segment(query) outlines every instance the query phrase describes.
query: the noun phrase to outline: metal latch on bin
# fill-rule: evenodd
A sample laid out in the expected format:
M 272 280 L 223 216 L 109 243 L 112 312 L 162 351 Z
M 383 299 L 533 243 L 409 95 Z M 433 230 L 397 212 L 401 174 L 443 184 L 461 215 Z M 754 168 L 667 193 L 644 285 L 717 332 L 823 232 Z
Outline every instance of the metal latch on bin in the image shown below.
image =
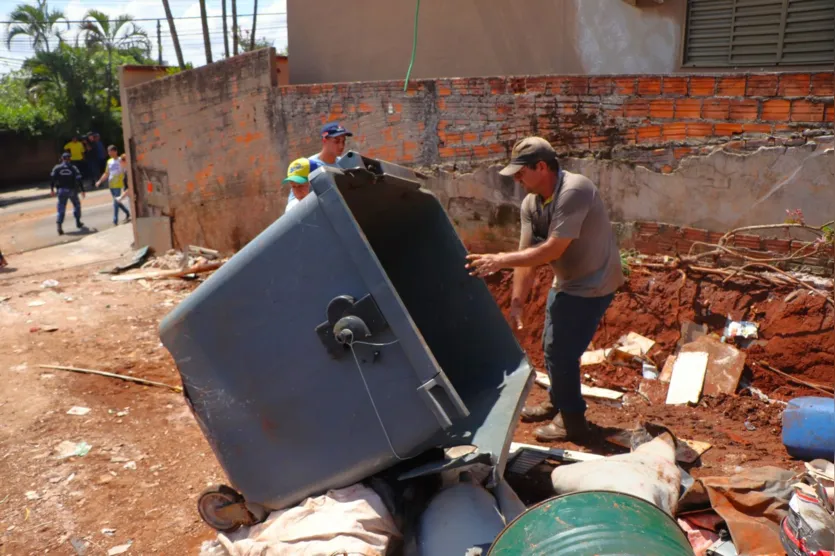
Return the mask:
M 346 347 L 351 341 L 367 338 L 383 331 L 388 325 L 371 295 L 367 295 L 356 301 L 354 297 L 346 295 L 336 297 L 329 302 L 326 313 L 328 320 L 317 326 L 315 330 L 326 349 L 333 358 L 339 358 L 345 355 L 347 351 Z

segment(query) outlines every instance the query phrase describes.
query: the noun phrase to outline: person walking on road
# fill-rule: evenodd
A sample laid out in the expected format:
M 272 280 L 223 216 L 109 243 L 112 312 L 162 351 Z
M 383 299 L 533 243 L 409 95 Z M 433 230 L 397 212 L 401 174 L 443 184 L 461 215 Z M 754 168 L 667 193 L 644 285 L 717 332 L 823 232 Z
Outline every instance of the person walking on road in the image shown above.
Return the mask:
M 120 199 L 123 193 L 125 186 L 125 172 L 120 161 L 116 146 L 110 145 L 107 150 L 110 156 L 104 173 L 98 180 L 94 186 L 99 187 L 106 178 L 108 181 L 110 190 L 113 200 L 113 222 L 114 226 L 118 225 L 119 210 L 123 211 L 125 215 L 124 223 L 130 222 L 130 213 Z
M 516 327 L 521 328 L 523 306 L 530 292 L 534 277 L 533 268 L 549 263 L 555 275 L 554 284 L 548 295 L 543 336 L 543 347 L 546 365 L 551 382 L 549 400 L 538 406 L 526 406 L 522 411 L 522 420 L 552 422 L 535 430 L 536 438 L 544 442 L 585 440 L 589 431 L 585 417 L 586 405 L 581 393 L 580 361 L 616 291 L 624 282 L 618 247 L 605 205 L 596 186 L 587 177 L 561 170 L 554 148 L 543 138 L 529 137 L 517 142 L 512 151 L 510 164 L 499 172 L 505 176 L 512 176 L 528 193 L 521 205 L 521 237 L 518 251 L 510 253 L 468 255 L 467 267 L 474 276 L 486 276 L 504 268 L 514 268 L 510 317 Z
M 73 214 L 75 218 L 77 228 L 81 229 L 85 227 L 81 220 L 81 203 L 79 199 L 79 191 L 83 199 L 85 194 L 81 172 L 71 162 L 71 153 L 65 152 L 62 156 L 62 162 L 53 168 L 51 174 L 51 195 L 55 196 L 57 186 L 57 231 L 59 235 L 64 235 L 63 224 L 65 216 L 67 201 L 73 202 Z

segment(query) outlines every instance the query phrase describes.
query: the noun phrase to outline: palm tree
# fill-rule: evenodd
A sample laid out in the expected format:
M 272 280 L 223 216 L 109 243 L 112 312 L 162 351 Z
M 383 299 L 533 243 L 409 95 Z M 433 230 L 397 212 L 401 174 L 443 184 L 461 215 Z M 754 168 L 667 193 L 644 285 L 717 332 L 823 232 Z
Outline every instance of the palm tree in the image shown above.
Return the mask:
M 255 50 L 256 42 L 256 28 L 257 18 L 258 4 L 258 0 L 254 0 L 253 15 L 253 20 L 251 34 L 250 50 Z
M 239 54 L 238 43 L 238 26 L 237 13 L 236 0 L 231 0 L 232 15 L 233 23 L 232 21 L 233 31 L 233 55 L 237 56 Z
M 70 122 L 77 126 L 82 122 L 89 122 L 91 111 L 84 95 L 85 88 L 95 79 L 94 72 L 84 49 L 74 48 L 62 42 L 53 52 L 39 51 L 33 56 L 24 61 L 22 68 L 27 75 L 27 88 L 31 98 L 48 99 L 44 101 L 55 107 Z
M 203 32 L 206 61 L 207 65 L 212 63 L 212 55 L 210 38 L 207 17 L 206 0 L 199 0 L 202 28 Z
M 226 0 L 221 0 L 222 6 L 223 33 L 224 41 L 225 57 L 228 58 L 230 57 L 229 41 L 228 34 L 227 17 Z
M 167 19 L 172 40 L 180 69 L 185 70 L 186 68 L 176 29 L 175 23 L 168 0 L 162 0 Z
M 85 40 L 87 47 L 91 49 L 104 48 L 108 54 L 108 93 L 107 97 L 108 107 L 112 104 L 112 55 L 114 51 L 124 51 L 132 49 L 140 49 L 146 56 L 150 55 L 151 45 L 147 32 L 133 23 L 133 17 L 129 15 L 122 15 L 114 20 L 110 20 L 108 15 L 92 8 L 86 14 L 83 21 L 80 25 L 81 34 Z
M 10 20 L 7 24 L 7 48 L 11 49 L 12 39 L 18 35 L 29 36 L 33 47 L 37 51 L 43 50 L 50 52 L 49 40 L 54 37 L 58 39 L 59 43 L 63 40 L 60 30 L 56 29 L 60 21 L 64 19 L 68 30 L 70 25 L 62 11 L 48 9 L 47 0 L 37 0 L 37 5 L 23 4 L 18 5 L 10 15 Z

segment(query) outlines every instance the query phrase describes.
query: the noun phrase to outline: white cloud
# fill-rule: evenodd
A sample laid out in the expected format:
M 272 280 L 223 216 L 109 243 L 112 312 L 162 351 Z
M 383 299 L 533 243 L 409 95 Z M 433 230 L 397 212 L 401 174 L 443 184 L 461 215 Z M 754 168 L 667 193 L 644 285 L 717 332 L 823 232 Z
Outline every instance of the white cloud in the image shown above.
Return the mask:
M 51 8 L 63 10 L 69 20 L 81 20 L 89 9 L 97 9 L 114 17 L 127 14 L 139 19 L 161 19 L 161 26 L 163 61 L 170 65 L 177 65 L 176 55 L 161 0 L 114 0 L 106 4 L 93 0 L 53 0 L 49 4 Z M 169 0 L 185 61 L 190 62 L 196 67 L 206 63 L 199 4 L 192 0 Z M 287 45 L 286 0 L 273 0 L 270 4 L 259 3 L 256 35 L 274 41 L 274 46 L 279 50 Z M 207 15 L 216 17 L 208 18 L 208 23 L 214 61 L 224 58 L 224 45 L 222 29 L 222 10 L 220 0 L 207 0 Z M 22 39 L 15 41 L 10 52 L 4 45 L 0 46 L 0 74 L 13 68 L 18 64 L 10 60 L 24 60 L 31 52 L 31 48 Z M 250 30 L 252 23 L 253 0 L 239 0 L 237 6 L 239 26 Z M 137 23 L 147 32 L 153 45 L 152 56 L 158 58 L 156 21 L 142 21 Z M 0 5 L 1 20 L 6 20 L 16 4 L 13 0 L 4 0 Z M 231 0 L 227 0 L 227 18 L 230 52 L 232 48 Z M 74 24 L 70 35 L 74 37 L 77 31 L 77 24 Z M 177 19 L 191 16 L 197 19 Z

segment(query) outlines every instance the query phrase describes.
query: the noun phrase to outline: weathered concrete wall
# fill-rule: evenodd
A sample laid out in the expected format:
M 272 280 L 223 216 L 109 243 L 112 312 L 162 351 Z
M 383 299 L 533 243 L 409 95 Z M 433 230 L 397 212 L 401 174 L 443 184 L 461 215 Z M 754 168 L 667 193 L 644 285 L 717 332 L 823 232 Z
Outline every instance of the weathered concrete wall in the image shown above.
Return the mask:
M 187 71 L 126 89 L 127 102 L 130 112 L 132 174 L 136 188 L 138 216 L 171 216 L 174 246 L 197 244 L 223 250 L 237 250 L 273 221 L 281 212 L 286 201 L 279 191 L 280 171 L 276 158 L 273 112 L 277 75 L 274 50 L 264 49 L 191 71 Z
M 628 161 L 590 158 L 565 158 L 561 161 L 564 168 L 587 176 L 598 185 L 613 221 L 624 222 L 642 221 L 667 223 L 715 232 L 724 232 L 737 227 L 785 221 L 787 210 L 801 209 L 808 223 L 820 225 L 835 218 L 835 136 L 820 136 L 798 147 L 763 147 L 753 152 L 736 152 L 732 145 L 718 146 L 709 154 L 685 157 L 676 171 L 669 173 L 659 172 Z M 498 174 L 499 165 L 491 165 L 469 173 L 438 172 L 425 186 L 435 192 L 448 211 L 464 241 L 472 248 L 513 249 L 518 242 L 519 224 L 519 204 L 526 193 L 517 185 Z
M 802 209 L 808 222 L 822 224 L 835 218 L 835 151 L 833 147 L 833 135 L 828 135 L 798 147 L 763 147 L 753 153 L 738 153 L 724 149 L 717 149 L 708 156 L 693 156 L 685 158 L 674 172 L 666 174 L 619 161 L 584 159 L 567 160 L 565 166 L 588 177 L 597 183 L 607 201 L 613 221 L 656 221 L 716 231 L 723 231 L 742 226 L 785 221 L 787 209 Z
M 640 0 L 635 7 L 621 0 L 526 0 L 522 3 L 500 0 L 438 0 L 422 3 L 419 21 L 418 46 L 412 76 L 416 78 L 458 77 L 531 74 L 671 73 L 677 70 L 687 0 L 668 0 L 662 4 L 649 0 Z M 295 84 L 400 79 L 405 75 L 411 55 L 415 2 L 395 2 L 379 0 L 354 0 L 349 4 L 335 0 L 288 0 L 288 37 L 294 60 L 294 70 L 291 82 Z

